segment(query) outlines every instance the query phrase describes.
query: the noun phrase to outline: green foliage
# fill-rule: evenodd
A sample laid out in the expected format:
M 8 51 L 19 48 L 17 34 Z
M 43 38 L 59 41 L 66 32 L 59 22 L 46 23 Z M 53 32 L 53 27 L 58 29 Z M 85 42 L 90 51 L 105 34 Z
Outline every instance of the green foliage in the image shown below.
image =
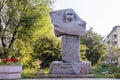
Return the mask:
M 37 57 L 42 63 L 41 64 L 41 68 L 44 68 L 49 67 L 51 61 L 60 60 L 61 59 L 60 50 L 60 41 L 53 36 L 49 35 L 49 33 L 45 34 L 46 32 L 46 31 L 45 27 L 43 31 L 44 35 L 42 35 L 39 37 L 38 38 L 35 42 L 34 47 L 34 53 L 35 51 L 34 56 L 37 60 Z
M 38 71 L 36 69 L 26 68 L 28 69 L 23 69 L 21 73 L 22 74 L 22 78 L 32 78 L 36 75 L 34 74 Z
M 33 46 L 35 41 L 38 40 L 38 36 L 42 36 L 39 34 L 35 34 L 41 32 L 42 29 L 41 28 L 45 27 L 49 27 L 50 30 L 50 26 L 49 13 L 51 10 L 51 6 L 53 2 L 53 0 L 0 0 L 0 15 L 1 13 L 0 22 L 0 41 L 1 39 L 0 46 L 0 58 L 3 57 L 7 57 L 8 55 L 12 55 L 16 57 L 20 57 L 22 59 L 20 59 L 23 63 L 23 68 L 28 67 L 35 67 L 35 63 L 34 62 L 35 60 L 32 55 L 34 54 Z
M 39 70 L 32 68 L 33 69 L 30 68 L 26 68 L 28 69 L 23 69 L 22 72 L 22 77 L 23 79 L 28 78 L 26 79 L 30 78 L 35 79 L 33 78 L 37 79 L 35 78 L 40 78 L 47 77 L 45 78 L 49 77 L 48 72 L 49 74 L 49 69 L 47 68 L 43 69 L 39 69 Z
M 86 48 L 87 46 L 85 53 L 86 51 L 85 55 L 87 59 L 88 60 L 92 62 L 92 65 L 94 65 L 100 62 L 102 58 L 106 53 L 106 49 L 104 43 L 103 43 L 101 35 L 99 35 L 91 30 L 93 29 L 91 27 L 87 32 L 86 36 L 81 38 L 81 44 L 86 45 Z
M 120 53 L 119 55 L 120 51 L 120 48 L 112 46 L 111 45 L 111 50 L 113 50 L 115 54 L 116 57 L 120 57 Z
M 80 44 L 80 57 L 81 61 L 84 60 L 82 61 L 87 61 L 87 59 L 85 55 L 86 53 L 87 48 L 88 49 L 86 45 Z
M 32 0 L 28 2 L 27 1 L 26 8 L 21 9 L 24 11 L 20 14 L 22 14 L 21 17 L 21 24 L 19 30 L 17 43 L 20 43 L 16 45 L 18 46 L 18 50 L 20 54 L 23 58 L 23 61 L 22 59 L 24 66 L 24 68 L 28 67 L 29 68 L 36 68 L 35 60 L 38 59 L 34 56 L 33 56 L 35 52 L 34 51 L 34 46 L 39 37 L 39 36 L 43 36 L 42 31 L 43 33 L 43 28 L 44 28 L 48 27 L 49 31 L 46 32 L 49 33 L 51 29 L 50 30 L 50 26 L 51 28 L 49 18 L 49 13 L 51 9 L 50 7 L 52 3 L 52 0 Z M 38 56 L 40 56 L 39 54 Z
M 120 70 L 117 66 L 116 68 L 116 65 L 112 64 L 103 64 L 101 65 L 100 65 L 96 67 L 93 68 L 92 71 L 93 69 L 93 74 L 95 74 L 95 77 L 101 77 L 104 78 L 102 77 L 111 78 L 120 78 L 120 73 L 119 75 Z M 107 71 L 107 73 L 105 74 L 102 73 L 105 72 Z

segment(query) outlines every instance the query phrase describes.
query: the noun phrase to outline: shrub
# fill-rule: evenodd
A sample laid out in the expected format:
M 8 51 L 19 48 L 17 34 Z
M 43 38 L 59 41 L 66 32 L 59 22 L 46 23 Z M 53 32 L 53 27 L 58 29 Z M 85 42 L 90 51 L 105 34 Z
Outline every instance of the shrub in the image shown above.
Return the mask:
M 94 68 L 93 69 L 93 74 L 95 74 L 95 77 L 101 77 L 114 78 L 120 78 L 120 73 L 119 75 L 120 71 L 120 70 L 116 65 L 112 64 L 103 64 Z M 103 73 L 103 72 L 108 72 L 104 74 Z

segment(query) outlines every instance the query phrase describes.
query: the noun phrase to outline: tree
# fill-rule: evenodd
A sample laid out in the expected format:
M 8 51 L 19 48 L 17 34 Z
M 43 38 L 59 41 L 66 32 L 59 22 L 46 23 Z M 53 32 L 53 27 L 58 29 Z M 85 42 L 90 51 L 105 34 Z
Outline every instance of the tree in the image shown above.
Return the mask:
M 80 44 L 80 60 L 83 61 L 88 61 L 85 55 L 86 54 L 86 50 L 89 48 L 85 45 L 83 44 Z
M 35 52 L 33 56 L 35 57 L 33 58 L 39 59 L 41 62 L 40 67 L 43 68 L 48 68 L 51 62 L 56 60 L 60 60 L 61 58 L 61 56 L 60 51 L 61 53 L 60 48 L 60 40 L 56 38 L 53 34 L 52 29 L 49 27 L 44 27 L 40 33 L 41 34 L 35 42 L 34 47 L 34 52 Z
M 87 47 L 85 55 L 87 59 L 88 60 L 92 62 L 92 65 L 94 65 L 101 61 L 101 60 L 104 55 L 105 53 L 106 55 L 106 49 L 104 44 L 102 40 L 104 38 L 100 36 L 102 35 L 99 35 L 91 30 L 93 29 L 91 27 L 87 32 L 85 37 L 82 37 L 81 40 L 81 44 L 87 45 L 85 46 Z
M 27 63 L 31 62 L 29 61 L 33 61 L 32 58 L 32 54 L 34 54 L 33 49 L 33 44 L 37 39 L 38 34 L 35 33 L 41 32 L 40 31 L 42 27 L 46 27 L 50 26 L 49 15 L 50 10 L 51 12 L 51 6 L 53 2 L 53 0 L 0 0 L 0 34 L 0 58 L 8 57 L 10 55 L 14 56 L 18 56 L 18 55 L 22 57 L 23 58 L 23 62 L 26 63 L 26 67 L 27 66 L 31 65 Z M 29 62 L 26 62 L 27 61 Z

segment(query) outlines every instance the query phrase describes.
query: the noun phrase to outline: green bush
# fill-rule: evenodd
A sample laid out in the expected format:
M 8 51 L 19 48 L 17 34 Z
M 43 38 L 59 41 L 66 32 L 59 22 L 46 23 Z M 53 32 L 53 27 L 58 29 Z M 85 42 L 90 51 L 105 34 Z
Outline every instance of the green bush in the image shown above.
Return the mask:
M 96 77 L 100 77 L 113 78 L 120 78 L 120 74 L 118 73 L 120 73 L 120 69 L 114 64 L 103 64 L 94 68 L 93 69 L 93 73 L 95 76 Z M 105 72 L 107 73 L 102 73 Z
M 22 78 L 40 78 L 45 77 L 43 76 L 49 73 L 49 69 L 48 68 L 44 69 L 35 69 L 31 68 L 33 69 L 30 68 L 22 70 Z

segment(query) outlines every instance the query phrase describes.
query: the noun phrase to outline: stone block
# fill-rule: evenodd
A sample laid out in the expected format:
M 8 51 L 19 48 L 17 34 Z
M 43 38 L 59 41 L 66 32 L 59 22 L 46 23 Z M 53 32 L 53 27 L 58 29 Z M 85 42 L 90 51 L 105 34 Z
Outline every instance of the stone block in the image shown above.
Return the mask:
M 73 74 L 80 75 L 87 74 L 91 74 L 91 63 L 89 62 L 74 62 L 68 63 L 64 63 L 60 61 L 56 62 L 57 61 L 53 61 L 50 66 L 50 74 L 56 74 L 69 75 L 75 75 Z
M 80 41 L 79 36 L 65 35 L 63 35 L 62 38 L 62 51 L 61 49 L 62 55 L 62 60 L 68 62 L 66 61 L 71 62 L 79 62 L 80 60 Z

